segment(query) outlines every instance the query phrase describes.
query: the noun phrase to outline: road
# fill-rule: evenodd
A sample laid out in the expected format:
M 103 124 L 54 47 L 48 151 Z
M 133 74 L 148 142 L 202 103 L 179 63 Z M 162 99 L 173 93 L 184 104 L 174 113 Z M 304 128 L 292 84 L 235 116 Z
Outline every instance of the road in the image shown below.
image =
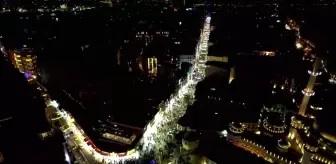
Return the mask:
M 78 162 L 82 164 L 82 163 L 85 164 L 93 164 L 97 162 L 92 158 L 92 157 L 91 153 L 87 152 L 83 152 L 83 151 L 80 147 L 72 137 L 68 137 L 67 136 L 66 141 L 68 145 L 72 150 L 72 153 Z

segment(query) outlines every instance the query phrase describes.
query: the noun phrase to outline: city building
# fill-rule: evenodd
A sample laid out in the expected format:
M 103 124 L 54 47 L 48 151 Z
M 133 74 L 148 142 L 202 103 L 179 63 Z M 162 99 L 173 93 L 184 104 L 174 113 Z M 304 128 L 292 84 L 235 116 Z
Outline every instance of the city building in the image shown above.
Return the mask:
M 182 63 L 188 63 L 193 64 L 194 60 L 194 55 L 180 55 L 179 60 L 179 66 L 180 70 L 182 67 Z
M 36 60 L 37 58 L 32 48 L 27 48 L 25 44 L 21 49 L 17 49 L 11 52 L 9 57 L 12 63 L 20 72 L 25 74 L 28 77 L 35 77 L 35 79 L 38 75 L 36 63 Z
M 308 104 L 310 97 L 315 95 L 315 93 L 313 89 L 316 81 L 317 76 L 321 75 L 322 73 L 320 69 L 321 64 L 321 60 L 320 58 L 316 58 L 314 63 L 313 70 L 308 70 L 308 72 L 310 75 L 310 77 L 306 88 L 302 90 L 302 92 L 304 95 L 304 96 L 299 109 L 299 114 L 305 117 Z
M 223 57 L 217 56 L 209 56 L 207 57 L 206 70 L 206 77 L 210 76 L 214 74 L 228 74 L 229 78 L 228 83 L 232 83 L 231 82 L 235 77 L 235 67 L 231 66 L 229 63 L 228 57 L 226 56 L 221 56 Z
M 148 75 L 151 77 L 156 77 L 158 72 L 158 61 L 156 57 L 155 56 L 153 57 L 147 58 L 147 63 Z
M 120 123 L 114 122 L 108 119 L 107 120 L 103 122 L 101 121 L 94 129 L 100 136 L 100 140 L 107 142 L 115 142 L 128 146 L 133 146 L 134 142 L 137 141 L 139 135 L 141 135 L 143 129 L 132 126 L 126 125 Z

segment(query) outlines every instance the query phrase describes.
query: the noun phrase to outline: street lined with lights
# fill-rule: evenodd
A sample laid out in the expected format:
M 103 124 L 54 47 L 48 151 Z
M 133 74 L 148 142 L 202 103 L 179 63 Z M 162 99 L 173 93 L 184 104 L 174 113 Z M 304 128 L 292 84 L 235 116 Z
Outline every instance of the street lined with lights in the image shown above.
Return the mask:
M 136 148 L 124 153 L 104 152 L 97 148 L 78 125 L 73 117 L 68 112 L 59 109 L 59 104 L 55 101 L 50 101 L 49 105 L 55 108 L 60 116 L 59 119 L 61 123 L 65 138 L 72 137 L 72 141 L 74 141 L 76 145 L 79 145 L 81 152 L 90 159 L 90 158 L 102 163 L 108 163 L 125 162 L 139 159 L 144 155 L 148 154 L 161 155 L 167 144 L 173 140 L 173 135 L 180 131 L 177 127 L 177 122 L 185 113 L 189 104 L 193 103 L 196 84 L 205 77 L 205 67 L 208 51 L 208 43 L 210 32 L 210 25 L 211 17 L 207 16 L 205 21 L 203 29 L 200 36 L 200 40 L 196 47 L 195 60 L 187 78 L 182 82 L 180 84 L 176 93 L 172 95 L 168 101 L 159 105 L 159 112 L 154 116 L 153 120 L 149 122 L 145 128 L 143 136 L 136 146 Z

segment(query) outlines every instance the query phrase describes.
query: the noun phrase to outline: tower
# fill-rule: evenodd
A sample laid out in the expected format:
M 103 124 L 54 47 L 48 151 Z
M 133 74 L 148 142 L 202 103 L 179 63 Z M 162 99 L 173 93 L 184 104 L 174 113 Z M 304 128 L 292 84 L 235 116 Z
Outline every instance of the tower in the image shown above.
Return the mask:
M 307 86 L 302 92 L 304 95 L 304 96 L 299 109 L 299 114 L 303 116 L 305 116 L 306 111 L 309 100 L 312 95 L 313 97 L 315 93 L 313 89 L 316 81 L 317 76 L 321 75 L 322 72 L 320 72 L 321 60 L 321 59 L 317 57 L 313 65 L 313 70 L 308 70 L 308 72 L 310 75 L 310 77 Z
M 148 72 L 149 76 L 154 77 L 158 76 L 157 75 L 157 68 L 158 62 L 157 64 L 157 59 L 155 56 L 151 58 L 146 59 L 148 60 L 147 67 L 148 65 Z
M 298 151 L 302 153 L 302 157 L 300 161 L 301 163 L 306 164 L 304 163 L 309 163 L 311 157 L 313 153 L 316 153 L 318 147 L 316 143 L 308 142 L 310 143 L 306 142 L 308 141 L 304 135 L 302 137 L 298 131 L 304 131 L 305 133 L 308 132 L 307 126 L 306 126 L 304 122 L 306 114 L 307 107 L 311 96 L 314 96 L 315 93 L 313 89 L 317 78 L 317 76 L 321 75 L 320 69 L 321 65 L 321 59 L 317 57 L 314 62 L 313 66 L 313 70 L 307 70 L 310 75 L 310 77 L 308 83 L 305 89 L 302 90 L 303 96 L 303 97 L 299 110 L 298 114 L 304 117 L 297 116 L 293 116 L 291 119 L 291 125 L 290 132 L 287 139 L 291 140 L 292 144 L 297 144 Z

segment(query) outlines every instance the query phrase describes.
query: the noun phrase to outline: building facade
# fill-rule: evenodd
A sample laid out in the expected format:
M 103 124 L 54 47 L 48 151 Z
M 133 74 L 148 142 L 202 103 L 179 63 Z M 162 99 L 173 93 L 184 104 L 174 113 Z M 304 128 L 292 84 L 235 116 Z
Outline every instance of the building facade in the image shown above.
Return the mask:
M 194 55 L 180 55 L 179 62 L 179 67 L 181 70 L 182 64 L 183 63 L 185 63 L 183 62 L 193 64 L 194 59 Z
M 27 48 L 24 46 L 23 48 L 14 50 L 10 54 L 10 59 L 12 63 L 20 72 L 25 74 L 26 76 L 33 77 L 37 77 L 38 73 L 37 72 L 36 62 L 37 58 L 32 48 Z

